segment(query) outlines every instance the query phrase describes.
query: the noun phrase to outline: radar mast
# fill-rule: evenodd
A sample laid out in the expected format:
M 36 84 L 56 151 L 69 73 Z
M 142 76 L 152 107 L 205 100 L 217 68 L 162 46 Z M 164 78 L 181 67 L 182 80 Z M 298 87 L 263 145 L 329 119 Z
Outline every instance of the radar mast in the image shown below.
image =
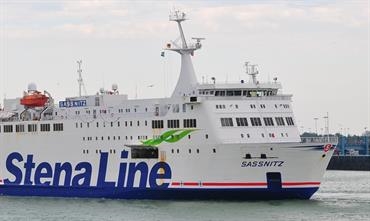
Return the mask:
M 258 65 L 254 64 L 253 65 L 249 64 L 251 62 L 245 62 L 246 74 L 250 75 L 250 76 L 252 80 L 250 81 L 254 84 L 258 84 L 258 83 L 256 75 L 260 73 L 259 72 L 257 68 Z
M 172 96 L 182 96 L 192 94 L 195 88 L 198 84 L 192 62 L 191 57 L 194 53 L 194 51 L 199 49 L 202 47 L 201 42 L 205 38 L 191 38 L 196 42 L 188 44 L 186 41 L 185 35 L 181 23 L 186 20 L 186 14 L 176 9 L 169 17 L 169 21 L 174 21 L 178 24 L 178 28 L 180 33 L 180 38 L 182 43 L 180 47 L 174 40 L 167 44 L 165 50 L 175 51 L 181 55 L 181 66 L 180 75 L 174 91 L 173 90 Z

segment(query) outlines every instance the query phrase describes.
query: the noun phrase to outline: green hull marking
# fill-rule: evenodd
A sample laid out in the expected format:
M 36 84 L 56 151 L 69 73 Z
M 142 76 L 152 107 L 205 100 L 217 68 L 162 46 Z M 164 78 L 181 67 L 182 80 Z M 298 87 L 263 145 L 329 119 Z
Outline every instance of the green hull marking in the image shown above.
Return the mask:
M 162 134 L 157 138 L 149 139 L 141 142 L 145 145 L 152 146 L 156 146 L 162 143 L 163 142 L 171 143 L 175 143 L 179 141 L 187 135 L 191 133 L 197 129 L 174 129 L 176 130 L 171 130 L 167 131 Z

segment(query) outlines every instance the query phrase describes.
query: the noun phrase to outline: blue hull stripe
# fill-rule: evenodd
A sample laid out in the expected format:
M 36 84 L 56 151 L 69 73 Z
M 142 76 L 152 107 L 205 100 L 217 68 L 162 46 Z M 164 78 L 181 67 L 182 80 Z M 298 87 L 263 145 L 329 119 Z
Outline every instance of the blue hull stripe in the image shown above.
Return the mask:
M 192 200 L 196 199 L 203 200 L 213 199 L 222 200 L 258 200 L 281 199 L 309 199 L 318 189 L 318 187 L 290 188 L 285 188 L 272 190 L 264 188 L 222 189 L 215 189 L 177 188 L 159 189 L 137 188 L 124 189 L 120 188 L 104 187 L 69 187 L 37 186 L 28 186 L 0 185 L 0 195 L 23 196 L 37 196 L 60 197 L 77 197 L 100 198 L 135 199 L 175 199 Z

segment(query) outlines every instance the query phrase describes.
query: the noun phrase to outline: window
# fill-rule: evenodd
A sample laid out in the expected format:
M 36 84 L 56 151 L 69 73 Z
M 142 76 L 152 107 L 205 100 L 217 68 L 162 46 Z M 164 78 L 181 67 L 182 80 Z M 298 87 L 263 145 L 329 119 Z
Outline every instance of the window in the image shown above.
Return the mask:
M 167 127 L 170 128 L 179 128 L 179 120 L 167 120 Z
M 12 133 L 13 131 L 13 125 L 4 125 L 3 129 L 4 133 Z
M 100 106 L 100 102 L 99 97 L 95 97 L 95 106 Z
M 222 118 L 220 119 L 221 121 L 221 126 L 226 127 L 233 127 L 233 122 L 232 118 Z
M 294 125 L 294 121 L 293 121 L 292 117 L 286 117 L 286 119 L 287 125 L 292 126 Z
M 225 91 L 215 91 L 215 96 L 225 96 Z
M 28 127 L 28 132 L 36 132 L 37 130 L 37 124 L 29 124 Z
M 265 125 L 268 126 L 274 126 L 274 123 L 272 118 L 270 117 L 265 117 L 264 119 L 263 117 Z
M 183 120 L 184 126 L 183 124 L 184 128 L 195 128 L 197 127 L 196 123 L 196 119 L 185 119 Z
M 16 132 L 24 132 L 25 130 L 24 125 L 16 125 Z
M 248 126 L 248 123 L 247 118 L 243 117 L 245 118 L 236 118 L 237 126 Z
M 276 122 L 278 126 L 284 126 L 285 125 L 283 117 L 275 117 Z
M 160 129 L 164 127 L 163 124 L 163 120 L 152 120 L 152 128 L 154 129 L 158 129 L 159 128 Z
M 158 149 L 156 148 L 141 148 L 133 147 L 131 150 L 131 158 L 134 159 L 138 159 L 142 158 L 143 159 L 158 159 L 159 155 L 158 153 Z
M 216 109 L 226 109 L 226 105 L 223 105 L 219 104 L 221 105 L 216 105 Z
M 56 131 L 63 131 L 63 124 L 61 123 L 56 123 L 54 124 L 53 125 L 53 130 Z
M 256 117 L 252 118 L 250 118 L 252 126 L 262 126 L 261 119 Z
M 40 124 L 40 131 L 45 132 L 50 131 L 50 124 Z

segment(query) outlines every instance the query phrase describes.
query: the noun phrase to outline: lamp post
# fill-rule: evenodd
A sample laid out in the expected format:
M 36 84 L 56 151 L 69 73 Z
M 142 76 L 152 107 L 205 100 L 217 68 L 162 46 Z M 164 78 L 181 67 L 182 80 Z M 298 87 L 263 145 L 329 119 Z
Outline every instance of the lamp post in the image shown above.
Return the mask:
M 318 135 L 317 124 L 317 122 L 318 118 L 314 118 L 315 122 L 315 129 L 316 135 Z
M 325 132 L 327 135 L 327 140 L 329 143 L 329 115 L 327 111 L 327 115 L 323 117 L 326 121 L 325 124 Z

